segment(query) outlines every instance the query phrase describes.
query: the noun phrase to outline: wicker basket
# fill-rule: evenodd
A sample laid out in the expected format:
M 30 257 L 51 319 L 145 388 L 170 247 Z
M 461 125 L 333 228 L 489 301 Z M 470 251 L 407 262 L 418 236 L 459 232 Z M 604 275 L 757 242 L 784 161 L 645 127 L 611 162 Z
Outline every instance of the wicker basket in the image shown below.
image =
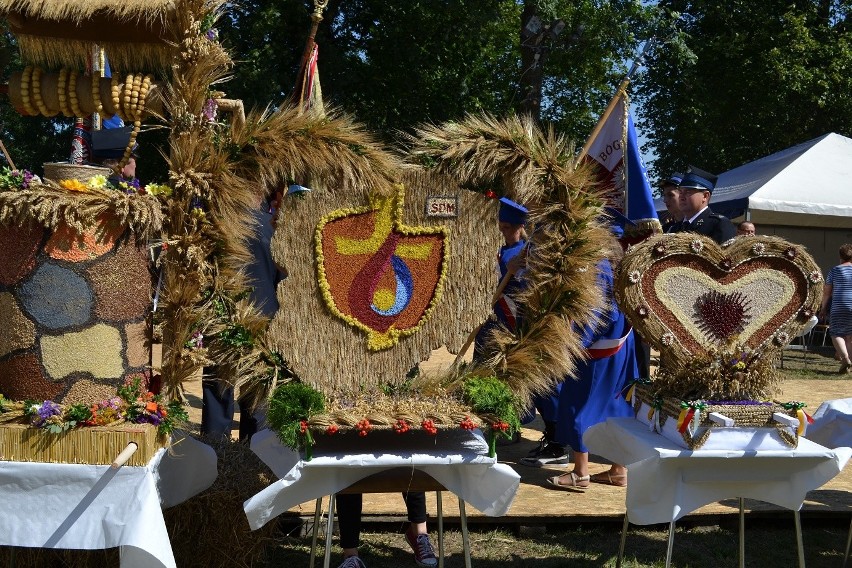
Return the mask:
M 53 434 L 25 424 L 2 424 L 0 428 L 0 460 L 7 461 L 109 465 L 127 445 L 131 441 L 138 445 L 138 449 L 128 461 L 126 465 L 143 466 L 147 464 L 158 450 L 167 444 L 169 437 L 159 435 L 157 427 L 149 424 L 125 424 L 112 427 L 92 427 L 78 428 L 57 434 Z
M 99 166 L 81 165 L 61 162 L 43 164 L 45 178 L 58 182 L 62 180 L 75 179 L 81 182 L 85 182 L 97 175 L 109 176 L 113 173 L 110 168 Z
M 706 404 L 700 414 L 695 428 L 678 429 L 678 420 L 682 409 L 680 400 L 668 397 L 660 399 L 655 396 L 652 387 L 645 385 L 637 385 L 633 401 L 633 407 L 636 418 L 677 444 L 692 450 L 700 449 L 708 445 L 708 449 L 759 449 L 755 447 L 734 447 L 743 440 L 750 438 L 748 444 L 758 440 L 764 445 L 763 449 L 781 449 L 796 448 L 798 441 L 796 429 L 776 422 L 773 415 L 778 412 L 795 418 L 795 412 L 787 410 L 775 403 L 745 404 Z M 710 412 L 722 414 L 734 421 L 734 425 L 730 427 L 721 426 L 709 419 Z M 727 447 L 725 435 L 737 431 L 737 438 L 730 437 L 732 445 Z M 717 438 L 709 444 L 711 437 Z

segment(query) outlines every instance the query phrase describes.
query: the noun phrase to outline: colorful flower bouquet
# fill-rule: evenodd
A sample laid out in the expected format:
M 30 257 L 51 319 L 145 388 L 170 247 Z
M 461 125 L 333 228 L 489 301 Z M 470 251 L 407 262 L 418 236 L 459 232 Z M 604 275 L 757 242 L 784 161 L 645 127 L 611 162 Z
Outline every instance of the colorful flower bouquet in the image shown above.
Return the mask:
M 176 425 L 189 419 L 183 402 L 174 400 L 164 404 L 160 396 L 143 389 L 139 378 L 135 378 L 132 382 L 118 389 L 118 396 L 91 405 L 77 404 L 66 406 L 47 400 L 40 403 L 36 401 L 11 402 L 0 396 L 0 422 L 9 422 L 21 416 L 25 417 L 33 427 L 55 434 L 86 426 L 111 426 L 123 423 L 156 425 L 159 435 L 169 435 Z
M 137 178 L 125 179 L 108 178 L 102 175 L 97 175 L 84 182 L 74 179 L 67 179 L 59 181 L 59 186 L 69 191 L 82 192 L 86 192 L 93 190 L 117 191 L 129 194 L 149 195 L 168 197 L 172 195 L 172 188 L 166 185 L 153 183 L 142 186 Z
M 58 187 L 72 192 L 85 193 L 93 190 L 110 191 L 115 191 L 131 195 L 135 194 L 159 196 L 166 198 L 172 196 L 172 188 L 165 184 L 150 183 L 142 186 L 137 178 L 126 179 L 110 178 L 103 175 L 94 175 L 86 181 L 74 179 L 63 179 L 58 182 Z M 0 191 L 11 191 L 26 190 L 43 183 L 42 180 L 27 170 L 13 170 L 4 166 L 0 171 Z

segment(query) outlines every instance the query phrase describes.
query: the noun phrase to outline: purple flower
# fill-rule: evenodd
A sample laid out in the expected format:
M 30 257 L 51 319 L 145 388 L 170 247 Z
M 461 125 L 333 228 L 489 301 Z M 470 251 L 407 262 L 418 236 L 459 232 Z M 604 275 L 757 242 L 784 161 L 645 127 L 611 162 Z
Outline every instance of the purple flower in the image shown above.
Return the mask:
M 205 119 L 209 122 L 214 122 L 217 116 L 218 106 L 216 100 L 210 97 L 205 103 L 203 111 L 203 115 Z
M 61 407 L 52 401 L 46 400 L 38 408 L 35 415 L 32 418 L 32 424 L 37 427 L 43 426 L 48 420 L 54 416 L 59 416 L 61 413 Z
M 34 176 L 30 171 L 26 170 L 14 170 L 10 172 L 11 176 L 21 189 L 28 189 L 31 183 Z
M 208 40 L 214 41 L 218 40 L 218 30 L 214 28 L 210 28 L 206 33 L 206 36 Z

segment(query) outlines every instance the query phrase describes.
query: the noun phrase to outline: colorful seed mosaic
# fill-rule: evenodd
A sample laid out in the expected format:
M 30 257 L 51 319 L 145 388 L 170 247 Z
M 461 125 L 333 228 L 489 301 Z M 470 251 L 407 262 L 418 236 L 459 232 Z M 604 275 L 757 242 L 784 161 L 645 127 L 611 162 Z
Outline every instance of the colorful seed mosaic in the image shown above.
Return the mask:
M 76 402 L 91 402 L 108 398 L 127 377 L 147 372 L 150 359 L 150 334 L 146 320 L 151 294 L 151 281 L 145 248 L 130 238 L 118 238 L 126 231 L 102 215 L 96 225 L 81 235 L 66 226 L 54 232 L 38 227 L 0 227 L 0 250 L 8 251 L 8 258 L 0 270 L 0 316 L 5 325 L 0 330 L 0 393 L 8 399 L 23 400 L 30 399 L 62 401 L 68 395 Z
M 316 229 L 316 244 L 319 285 L 328 308 L 338 317 L 368 334 L 368 349 L 379 350 L 391 347 L 402 337 L 416 332 L 439 300 L 446 269 L 447 234 L 443 227 L 410 227 L 401 223 L 403 195 L 401 188 L 398 196 L 378 200 L 369 208 L 336 210 L 323 218 Z

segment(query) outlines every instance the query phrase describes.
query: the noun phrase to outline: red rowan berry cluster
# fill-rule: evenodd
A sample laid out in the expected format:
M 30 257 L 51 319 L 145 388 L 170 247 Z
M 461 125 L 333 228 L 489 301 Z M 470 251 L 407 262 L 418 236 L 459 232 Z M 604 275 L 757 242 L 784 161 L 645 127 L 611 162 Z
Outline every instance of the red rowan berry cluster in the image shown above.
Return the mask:
M 397 434 L 402 434 L 407 433 L 410 429 L 410 425 L 406 420 L 402 419 L 398 419 L 393 426 L 394 430 Z
M 362 419 L 357 423 L 355 427 L 360 437 L 365 437 L 373 427 L 368 419 Z
M 426 419 L 422 421 L 421 425 L 424 430 L 431 435 L 436 435 L 438 430 L 434 423 L 434 421 L 430 419 Z

